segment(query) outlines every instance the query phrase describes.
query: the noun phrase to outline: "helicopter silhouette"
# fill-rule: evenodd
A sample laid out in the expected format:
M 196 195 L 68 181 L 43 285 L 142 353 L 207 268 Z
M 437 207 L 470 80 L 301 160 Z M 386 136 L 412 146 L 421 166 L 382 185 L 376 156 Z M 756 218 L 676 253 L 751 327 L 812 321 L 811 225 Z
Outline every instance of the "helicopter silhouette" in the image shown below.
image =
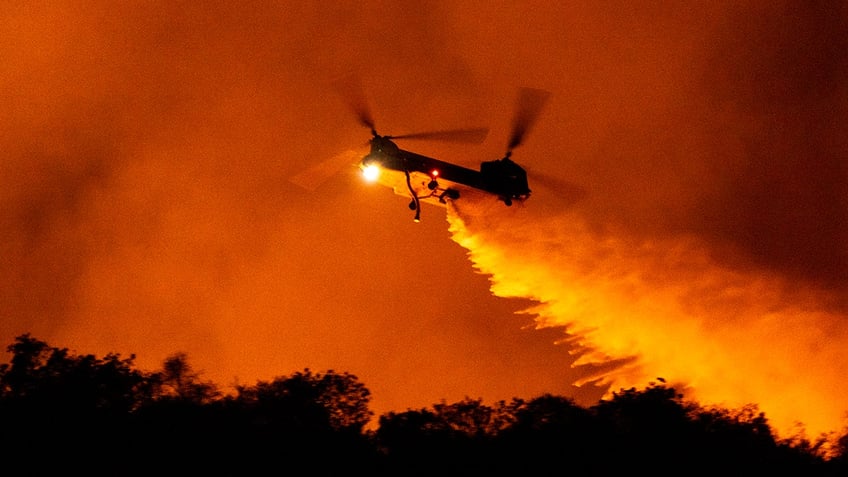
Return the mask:
M 550 94 L 544 90 L 524 87 L 519 89 L 515 114 L 505 156 L 500 159 L 481 162 L 479 171 L 400 148 L 395 141 L 402 140 L 425 140 L 476 143 L 482 142 L 488 134 L 488 128 L 472 128 L 423 132 L 392 136 L 379 134 L 359 82 L 354 78 L 348 77 L 337 82 L 336 87 L 348 101 L 360 124 L 371 131 L 370 150 L 360 161 L 359 166 L 365 179 L 389 187 L 397 194 L 410 197 L 409 208 L 415 212 L 414 221 L 420 221 L 422 202 L 444 205 L 449 201 L 456 201 L 466 196 L 481 195 L 494 197 L 508 206 L 525 201 L 531 194 L 525 169 L 511 159 L 513 150 L 522 144 L 527 133 L 538 117 Z

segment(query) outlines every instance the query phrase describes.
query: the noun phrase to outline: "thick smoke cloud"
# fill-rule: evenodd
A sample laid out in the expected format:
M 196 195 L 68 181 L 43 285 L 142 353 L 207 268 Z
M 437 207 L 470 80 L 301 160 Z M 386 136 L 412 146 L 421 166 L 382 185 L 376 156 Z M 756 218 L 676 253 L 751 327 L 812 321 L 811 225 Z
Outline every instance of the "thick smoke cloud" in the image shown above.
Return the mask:
M 448 37 L 444 5 L 343 2 L 324 4 L 193 2 L 144 2 L 137 4 L 55 2 L 8 5 L 2 17 L 0 95 L 2 101 L 0 183 L 0 335 L 7 344 L 24 332 L 83 353 L 136 353 L 140 367 L 155 368 L 170 353 L 185 351 L 201 373 L 221 385 L 255 382 L 306 367 L 350 371 L 371 388 L 376 412 L 474 396 L 503 399 L 546 391 L 574 392 L 558 362 L 571 360 L 566 349 L 551 346 L 554 336 L 520 328 L 532 320 L 514 320 L 523 303 L 491 296 L 485 278 L 472 272 L 461 248 L 450 241 L 440 210 L 430 211 L 424 224 L 413 224 L 403 201 L 384 190 L 365 188 L 351 170 L 341 170 L 313 194 L 292 186 L 288 179 L 317 162 L 363 146 L 368 137 L 330 87 L 334 78 L 352 71 L 363 77 L 380 127 L 396 132 L 480 124 L 484 99 L 474 95 L 474 74 Z
M 840 347 L 846 309 L 846 105 L 846 10 L 843 6 L 787 3 L 760 6 L 650 2 L 599 4 L 423 2 L 412 5 L 389 2 L 151 2 L 132 4 L 59 2 L 6 5 L 0 24 L 0 104 L 0 151 L 0 339 L 26 332 L 81 352 L 137 354 L 142 365 L 156 367 L 167 354 L 184 350 L 209 377 L 226 384 L 264 379 L 307 366 L 351 371 L 372 388 L 377 411 L 478 395 L 497 399 L 548 391 L 574 394 L 589 402 L 608 386 L 642 381 L 662 373 L 712 399 L 760 400 L 778 379 L 799 382 L 826 410 L 814 428 L 839 414 L 828 390 L 845 363 Z M 311 193 L 292 186 L 289 179 L 314 163 L 363 146 L 369 136 L 328 85 L 350 71 L 363 79 L 380 132 L 391 134 L 488 124 L 491 134 L 482 146 L 404 143 L 403 147 L 468 166 L 503 156 L 515 92 L 520 85 L 547 89 L 552 99 L 513 158 L 530 170 L 533 195 L 521 208 L 457 203 L 457 210 L 426 209 L 422 224 L 413 224 L 404 198 L 359 183 L 352 164 Z M 750 377 L 716 378 L 734 362 Z M 698 357 L 717 364 L 694 373 L 685 368 Z M 787 409 L 780 418 L 807 417 L 805 409 Z M 601 388 L 571 386 L 600 376 Z

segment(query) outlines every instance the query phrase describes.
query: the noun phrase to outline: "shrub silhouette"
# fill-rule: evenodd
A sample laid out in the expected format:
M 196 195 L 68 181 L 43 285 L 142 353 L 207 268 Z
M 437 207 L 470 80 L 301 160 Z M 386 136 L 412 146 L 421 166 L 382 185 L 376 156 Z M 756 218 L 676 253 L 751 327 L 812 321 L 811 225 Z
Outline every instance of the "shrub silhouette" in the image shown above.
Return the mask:
M 842 435 L 836 450 L 825 456 L 820 444 L 798 439 L 780 441 L 774 436 L 765 415 L 752 406 L 735 410 L 701 406 L 684 400 L 672 388 L 652 383 L 643 390 L 625 389 L 589 408 L 580 407 L 566 397 L 547 394 L 528 400 L 518 398 L 489 405 L 470 397 L 454 403 L 440 402 L 430 407 L 380 415 L 376 429 L 366 429 L 372 418 L 369 389 L 353 374 L 330 371 L 322 373 L 307 369 L 249 386 L 238 386 L 234 394 L 224 394 L 193 371 L 185 354 L 177 353 L 167 358 L 160 371 L 148 372 L 135 369 L 134 357 L 78 355 L 23 334 L 7 348 L 12 358 L 0 367 L 0 452 L 2 472 L 18 475 L 50 475 L 77 471 L 89 476 L 171 474 L 243 475 L 253 473 L 301 471 L 316 474 L 360 473 L 370 475 L 478 475 L 499 473 L 548 473 L 555 469 L 580 475 L 611 475 L 645 470 L 654 475 L 675 475 L 686 469 L 725 475 L 778 473 L 811 476 L 846 476 L 848 436 Z

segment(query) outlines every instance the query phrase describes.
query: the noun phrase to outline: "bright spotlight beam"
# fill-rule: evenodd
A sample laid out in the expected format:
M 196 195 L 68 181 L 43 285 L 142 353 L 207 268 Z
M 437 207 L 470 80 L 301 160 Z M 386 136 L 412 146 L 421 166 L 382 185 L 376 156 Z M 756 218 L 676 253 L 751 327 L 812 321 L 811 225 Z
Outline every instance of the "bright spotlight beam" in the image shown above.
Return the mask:
M 365 180 L 369 182 L 375 182 L 378 178 L 380 174 L 380 167 L 374 164 L 365 166 L 362 170 L 362 173 Z

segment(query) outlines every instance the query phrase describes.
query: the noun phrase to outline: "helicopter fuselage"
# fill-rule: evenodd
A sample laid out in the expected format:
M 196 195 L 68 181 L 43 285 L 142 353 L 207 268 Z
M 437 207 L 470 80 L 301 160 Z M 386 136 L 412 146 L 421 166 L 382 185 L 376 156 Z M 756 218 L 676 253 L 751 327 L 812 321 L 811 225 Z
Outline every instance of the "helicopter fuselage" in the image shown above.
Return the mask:
M 445 204 L 447 200 L 455 200 L 468 193 L 482 192 L 495 197 L 509 206 L 515 201 L 522 201 L 529 197 L 530 191 L 525 170 L 508 157 L 498 160 L 482 162 L 479 171 L 446 162 L 399 148 L 389 137 L 375 136 L 371 141 L 371 150 L 362 160 L 360 165 L 364 172 L 375 167 L 389 174 L 382 174 L 378 181 L 384 185 L 392 187 L 396 193 L 413 197 L 409 208 L 417 210 L 421 201 Z M 402 178 L 396 174 L 392 175 L 392 171 L 402 173 Z

